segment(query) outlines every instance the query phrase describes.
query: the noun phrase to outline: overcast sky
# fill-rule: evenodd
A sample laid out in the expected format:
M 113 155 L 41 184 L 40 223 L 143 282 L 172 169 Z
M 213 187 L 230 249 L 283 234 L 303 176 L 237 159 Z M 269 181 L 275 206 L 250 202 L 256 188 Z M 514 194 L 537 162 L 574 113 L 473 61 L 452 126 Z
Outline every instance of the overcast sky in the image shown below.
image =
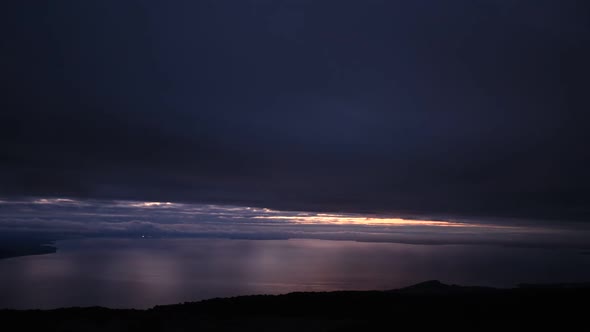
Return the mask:
M 15 200 L 31 197 L 64 197 L 84 199 L 161 201 L 226 204 L 288 210 L 377 213 L 448 218 L 514 218 L 581 222 L 590 220 L 589 78 L 590 74 L 590 4 L 586 1 L 511 0 L 313 1 L 298 0 L 120 1 L 14 1 L 0 4 L 0 199 Z

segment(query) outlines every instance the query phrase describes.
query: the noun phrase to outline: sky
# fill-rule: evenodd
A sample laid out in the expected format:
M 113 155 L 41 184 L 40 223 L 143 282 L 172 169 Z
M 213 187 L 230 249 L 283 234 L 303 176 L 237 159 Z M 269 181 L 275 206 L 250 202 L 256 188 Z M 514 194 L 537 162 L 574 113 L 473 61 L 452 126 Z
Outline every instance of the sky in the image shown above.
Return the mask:
M 241 217 L 247 207 L 283 211 L 286 218 L 298 213 L 334 213 L 341 219 L 366 215 L 416 220 L 471 221 L 496 227 L 524 222 L 542 229 L 567 225 L 582 230 L 590 219 L 590 158 L 589 141 L 590 3 L 570 0 L 328 1 L 285 0 L 123 1 L 12 1 L 0 4 L 0 198 L 1 228 L 24 218 L 23 203 L 32 206 L 30 223 L 40 216 L 62 216 L 63 199 L 94 206 L 113 207 L 121 202 L 169 202 L 183 206 L 236 207 Z M 50 200 L 53 213 L 42 213 L 40 199 Z M 95 226 L 101 223 L 88 215 L 81 219 Z M 274 219 L 274 224 L 295 223 L 294 219 Z

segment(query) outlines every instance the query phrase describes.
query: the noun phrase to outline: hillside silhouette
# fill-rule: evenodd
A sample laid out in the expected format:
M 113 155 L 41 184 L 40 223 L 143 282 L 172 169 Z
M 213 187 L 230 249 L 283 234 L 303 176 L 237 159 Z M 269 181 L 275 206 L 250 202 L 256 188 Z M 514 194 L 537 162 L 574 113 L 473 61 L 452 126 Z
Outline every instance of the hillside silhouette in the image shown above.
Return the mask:
M 430 281 L 401 289 L 388 291 L 348 291 L 305 293 L 292 293 L 284 295 L 261 295 L 211 299 L 198 302 L 159 306 L 146 310 L 119 310 L 96 307 L 22 311 L 10 310 L 0 310 L 0 319 L 5 326 L 18 326 L 21 330 L 42 331 L 369 331 L 396 330 L 401 328 L 490 331 L 509 330 L 531 330 L 551 328 L 562 330 L 568 330 L 585 323 L 586 301 L 590 293 L 590 284 L 531 285 L 510 289 L 498 289 L 483 287 L 466 287 L 444 284 L 437 281 Z

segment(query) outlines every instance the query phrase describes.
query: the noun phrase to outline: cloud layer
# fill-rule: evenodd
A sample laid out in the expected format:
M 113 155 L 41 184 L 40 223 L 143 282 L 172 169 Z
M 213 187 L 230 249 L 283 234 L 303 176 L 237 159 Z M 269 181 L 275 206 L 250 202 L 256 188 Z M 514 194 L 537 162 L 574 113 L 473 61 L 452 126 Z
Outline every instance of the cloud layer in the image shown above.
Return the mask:
M 121 237 L 206 237 L 256 239 L 260 240 L 271 239 L 308 238 L 334 240 L 348 240 L 370 242 L 390 242 L 416 244 L 469 244 L 538 247 L 563 247 L 589 249 L 590 229 L 581 228 L 579 224 L 543 226 L 528 222 L 498 222 L 402 219 L 384 215 L 331 214 L 308 212 L 286 211 L 247 207 L 156 202 L 78 200 L 68 199 L 35 199 L 16 201 L 0 201 L 0 234 L 31 234 L 48 236 L 59 239 L 83 236 L 98 237 L 110 236 Z

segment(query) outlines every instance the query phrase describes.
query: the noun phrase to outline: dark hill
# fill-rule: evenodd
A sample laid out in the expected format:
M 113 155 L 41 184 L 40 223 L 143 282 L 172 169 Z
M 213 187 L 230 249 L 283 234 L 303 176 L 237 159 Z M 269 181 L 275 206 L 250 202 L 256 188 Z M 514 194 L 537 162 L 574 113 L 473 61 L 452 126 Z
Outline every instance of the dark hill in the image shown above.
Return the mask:
M 44 311 L 0 311 L 0 319 L 5 326 L 18 326 L 20 330 L 45 331 L 370 331 L 417 329 L 437 329 L 488 331 L 553 329 L 560 330 L 571 330 L 578 324 L 585 324 L 586 302 L 590 295 L 590 284 L 570 285 L 566 287 L 524 287 L 512 289 L 497 289 L 481 287 L 465 287 L 430 281 L 395 291 L 356 291 L 313 293 L 294 293 L 276 296 L 262 295 L 214 299 L 199 302 L 160 306 L 147 310 L 115 310 L 103 308 L 73 308 Z
M 397 290 L 390 291 L 402 294 L 412 294 L 419 295 L 417 294 L 430 295 L 456 294 L 475 293 L 486 293 L 490 292 L 497 291 L 497 289 L 486 287 L 470 287 L 454 285 L 450 285 L 444 284 L 437 280 L 431 280 Z

